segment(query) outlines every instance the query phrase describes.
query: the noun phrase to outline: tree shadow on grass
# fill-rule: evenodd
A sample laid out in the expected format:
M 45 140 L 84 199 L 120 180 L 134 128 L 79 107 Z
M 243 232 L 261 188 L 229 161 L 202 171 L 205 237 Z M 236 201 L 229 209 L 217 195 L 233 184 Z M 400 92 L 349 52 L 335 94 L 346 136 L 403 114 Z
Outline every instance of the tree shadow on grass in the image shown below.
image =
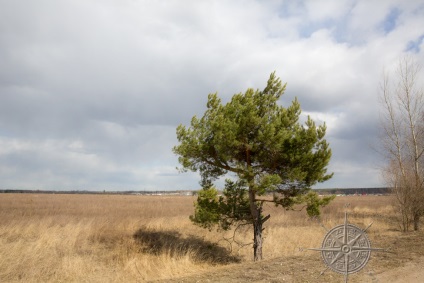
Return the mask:
M 140 228 L 133 236 L 136 241 L 140 246 L 142 252 L 156 255 L 167 254 L 174 258 L 180 258 L 189 255 L 196 261 L 214 264 L 224 264 L 240 262 L 240 258 L 232 255 L 228 250 L 204 239 L 191 235 L 183 237 L 178 231 L 158 231 L 147 228 Z

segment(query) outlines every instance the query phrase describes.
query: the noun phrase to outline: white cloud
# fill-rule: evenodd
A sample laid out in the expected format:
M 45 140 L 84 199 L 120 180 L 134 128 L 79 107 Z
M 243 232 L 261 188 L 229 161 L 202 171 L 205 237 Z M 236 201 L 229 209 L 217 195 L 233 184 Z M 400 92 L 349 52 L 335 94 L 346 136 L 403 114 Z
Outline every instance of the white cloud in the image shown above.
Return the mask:
M 337 1 L 321 0 L 316 1 L 305 1 L 306 10 L 308 15 L 308 19 L 313 22 L 316 21 L 323 21 L 331 19 L 339 19 L 346 15 L 350 10 L 353 5 L 354 1 Z
M 326 131 L 326 135 L 328 136 L 332 136 L 335 130 L 339 128 L 340 128 L 341 121 L 345 120 L 346 118 L 345 113 L 337 113 L 315 112 L 308 112 L 304 111 L 302 115 L 309 116 L 318 124 L 316 125 L 322 125 L 325 123 L 327 129 Z

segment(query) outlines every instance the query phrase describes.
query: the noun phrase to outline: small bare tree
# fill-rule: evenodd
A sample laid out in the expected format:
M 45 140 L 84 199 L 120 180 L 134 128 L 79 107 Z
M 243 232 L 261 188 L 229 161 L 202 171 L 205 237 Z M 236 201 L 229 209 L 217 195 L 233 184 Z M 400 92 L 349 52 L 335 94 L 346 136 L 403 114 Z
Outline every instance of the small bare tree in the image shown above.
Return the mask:
M 400 60 L 396 71 L 396 75 L 393 81 L 389 75 L 385 73 L 381 87 L 381 101 L 382 107 L 380 124 L 382 129 L 381 144 L 381 149 L 386 161 L 386 165 L 383 169 L 383 176 L 388 186 L 393 188 L 399 213 L 401 227 L 403 231 L 408 231 L 412 223 L 413 229 L 418 231 L 419 225 L 420 217 L 424 215 L 424 158 L 423 154 L 424 150 L 424 93 L 418 86 L 418 77 L 420 70 L 419 65 L 409 57 L 405 57 Z

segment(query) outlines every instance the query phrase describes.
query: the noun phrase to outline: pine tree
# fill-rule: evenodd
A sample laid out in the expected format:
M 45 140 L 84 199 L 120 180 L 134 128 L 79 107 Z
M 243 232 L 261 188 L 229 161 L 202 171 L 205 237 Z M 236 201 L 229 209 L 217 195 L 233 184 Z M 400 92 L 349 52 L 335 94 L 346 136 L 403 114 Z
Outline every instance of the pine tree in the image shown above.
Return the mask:
M 227 104 L 223 105 L 217 94 L 209 94 L 206 111 L 202 118 L 192 117 L 190 128 L 179 124 L 177 128 L 177 137 L 180 144 L 172 148 L 178 156 L 182 171 L 199 171 L 203 189 L 199 192 L 194 214 L 190 218 L 195 223 L 209 229 L 216 225 L 226 230 L 240 222 L 253 225 L 254 234 L 254 261 L 262 259 L 262 238 L 263 224 L 270 216 L 263 216 L 263 202 L 271 202 L 286 209 L 291 209 L 294 205 L 304 203 L 309 216 L 319 215 L 319 207 L 329 203 L 333 197 L 320 198 L 309 188 L 318 182 L 323 182 L 331 178 L 333 174 L 327 174 L 327 168 L 331 155 L 329 145 L 324 138 L 326 130 L 325 124 L 317 127 L 314 121 L 309 116 L 303 126 L 299 121 L 301 112 L 299 103 L 296 98 L 288 108 L 279 105 L 278 101 L 285 91 L 286 85 L 272 73 L 263 92 L 249 88 L 245 93 L 235 94 Z M 219 197 L 213 185 L 213 181 L 229 173 L 238 178 L 236 183 L 227 179 L 223 196 Z M 272 200 L 264 195 L 273 194 Z

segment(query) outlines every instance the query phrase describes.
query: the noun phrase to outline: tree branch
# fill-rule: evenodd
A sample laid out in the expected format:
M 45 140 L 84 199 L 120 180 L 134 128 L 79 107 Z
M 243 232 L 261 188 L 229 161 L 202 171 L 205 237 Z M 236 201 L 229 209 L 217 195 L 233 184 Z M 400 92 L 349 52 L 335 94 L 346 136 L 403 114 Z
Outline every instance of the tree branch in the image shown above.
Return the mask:
M 258 201 L 262 203 L 266 202 L 275 203 L 275 201 L 274 200 L 260 199 L 257 198 L 256 201 Z
M 202 161 L 203 161 L 210 165 L 218 167 L 222 169 L 236 173 L 241 173 L 242 171 L 238 169 L 231 167 L 228 165 L 224 164 L 221 162 L 217 160 L 213 160 L 216 162 L 211 161 L 207 159 L 203 159 Z

